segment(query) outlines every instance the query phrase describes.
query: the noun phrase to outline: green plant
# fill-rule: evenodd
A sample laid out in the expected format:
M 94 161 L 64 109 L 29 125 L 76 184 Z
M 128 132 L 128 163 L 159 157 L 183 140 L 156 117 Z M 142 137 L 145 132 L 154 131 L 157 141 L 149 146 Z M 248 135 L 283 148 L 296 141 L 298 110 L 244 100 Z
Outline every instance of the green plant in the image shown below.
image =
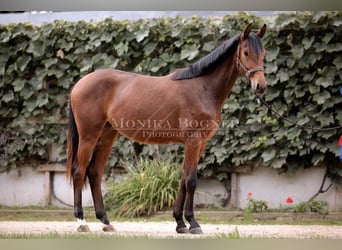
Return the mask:
M 219 239 L 241 239 L 241 236 L 237 226 L 234 229 L 234 231 L 227 234 L 218 234 L 216 237 Z
M 247 198 L 248 202 L 246 207 L 245 210 L 247 214 L 256 213 L 260 213 L 265 212 L 268 208 L 267 201 L 263 200 L 257 200 L 253 198 L 252 197 L 252 193 L 248 193 L 247 196 Z
M 323 214 L 327 213 L 328 209 L 328 204 L 326 201 L 310 200 L 312 201 L 302 202 L 300 203 L 296 206 L 293 209 L 294 212 L 303 213 L 316 213 Z
M 178 192 L 178 188 L 180 177 L 180 167 L 176 164 L 154 160 L 141 160 L 134 166 L 127 166 L 127 174 L 120 181 L 109 183 L 108 190 L 104 198 L 104 201 L 106 209 L 110 210 L 117 216 L 121 216 L 134 217 L 146 215 L 151 215 L 159 210 L 172 207 L 175 201 L 176 196 Z
M 241 237 L 240 233 L 237 226 L 236 226 L 233 232 L 229 233 L 228 236 L 229 239 L 240 239 Z

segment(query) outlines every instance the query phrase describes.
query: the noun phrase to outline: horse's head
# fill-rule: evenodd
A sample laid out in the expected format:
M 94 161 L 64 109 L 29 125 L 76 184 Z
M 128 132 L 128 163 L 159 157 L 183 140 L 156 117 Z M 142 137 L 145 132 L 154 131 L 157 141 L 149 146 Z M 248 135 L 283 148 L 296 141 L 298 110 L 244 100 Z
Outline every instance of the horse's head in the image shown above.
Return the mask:
M 261 42 L 261 39 L 264 35 L 266 31 L 266 25 L 264 24 L 262 28 L 257 33 L 251 32 L 251 24 L 249 24 L 245 30 L 243 34 L 241 34 L 239 43 L 237 51 L 237 66 L 238 72 L 242 75 L 244 75 L 251 84 L 251 87 L 254 93 L 259 96 L 263 95 L 266 89 L 267 83 L 264 74 L 263 60 L 265 55 L 265 50 Z

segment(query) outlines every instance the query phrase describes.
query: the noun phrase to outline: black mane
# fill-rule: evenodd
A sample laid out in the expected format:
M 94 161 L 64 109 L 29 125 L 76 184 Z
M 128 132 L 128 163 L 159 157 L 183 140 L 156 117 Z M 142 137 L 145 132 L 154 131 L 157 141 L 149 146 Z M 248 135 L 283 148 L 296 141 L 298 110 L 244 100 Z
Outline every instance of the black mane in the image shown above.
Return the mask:
M 226 58 L 226 56 L 236 50 L 240 39 L 240 35 L 235 35 L 235 36 L 224 42 L 217 48 L 212 52 L 193 64 L 190 65 L 186 68 L 181 69 L 175 72 L 172 78 L 174 80 L 191 79 L 202 75 L 221 64 Z M 247 39 L 250 47 L 253 49 L 257 56 L 261 53 L 263 47 L 259 38 L 255 33 L 250 33 Z

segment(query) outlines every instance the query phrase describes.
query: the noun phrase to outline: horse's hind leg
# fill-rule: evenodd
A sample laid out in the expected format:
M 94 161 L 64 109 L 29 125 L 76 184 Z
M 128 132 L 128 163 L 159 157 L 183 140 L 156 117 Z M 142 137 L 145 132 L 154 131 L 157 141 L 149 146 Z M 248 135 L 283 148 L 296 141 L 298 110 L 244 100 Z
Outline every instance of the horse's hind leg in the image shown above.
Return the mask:
M 118 134 L 116 130 L 104 129 L 102 134 L 98 141 L 97 145 L 95 149 L 91 164 L 88 169 L 87 174 L 88 176 L 94 203 L 95 209 L 96 218 L 100 220 L 104 224 L 103 231 L 115 231 L 108 218 L 107 217 L 103 202 L 103 198 L 101 190 L 101 182 L 102 178 L 105 168 L 106 162 L 107 162 L 111 152 L 113 144 L 117 135 Z
M 82 190 L 85 184 L 86 172 L 88 166 L 91 162 L 90 161 L 97 141 L 96 137 L 91 139 L 87 138 L 80 137 L 79 145 L 78 150 L 77 156 L 78 160 L 78 167 L 74 169 L 73 176 L 74 200 L 74 214 L 80 224 L 77 231 L 82 232 L 86 232 L 90 231 L 84 219 L 84 215 L 82 205 Z

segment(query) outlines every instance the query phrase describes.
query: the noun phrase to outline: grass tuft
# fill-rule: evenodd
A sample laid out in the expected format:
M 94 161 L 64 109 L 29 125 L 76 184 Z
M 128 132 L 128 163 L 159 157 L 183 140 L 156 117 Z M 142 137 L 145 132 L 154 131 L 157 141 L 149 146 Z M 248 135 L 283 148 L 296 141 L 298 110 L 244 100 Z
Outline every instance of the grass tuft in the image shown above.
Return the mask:
M 158 160 L 140 160 L 136 166 L 128 166 L 127 169 L 128 172 L 121 181 L 113 182 L 109 183 L 107 192 L 104 198 L 105 207 L 117 216 L 134 217 L 151 215 L 161 210 L 167 209 L 172 207 L 175 201 L 178 190 L 181 170 L 179 166 L 175 164 Z

